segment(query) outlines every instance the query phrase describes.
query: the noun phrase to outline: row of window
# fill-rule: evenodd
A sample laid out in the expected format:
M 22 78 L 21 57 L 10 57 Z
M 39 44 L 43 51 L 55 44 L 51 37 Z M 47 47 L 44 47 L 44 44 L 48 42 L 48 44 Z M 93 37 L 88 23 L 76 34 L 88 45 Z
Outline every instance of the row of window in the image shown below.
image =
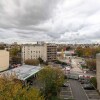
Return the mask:
M 40 53 L 40 51 L 28 51 L 29 54 L 30 52 L 33 53 Z M 26 51 L 22 52 L 25 53 L 25 52 Z

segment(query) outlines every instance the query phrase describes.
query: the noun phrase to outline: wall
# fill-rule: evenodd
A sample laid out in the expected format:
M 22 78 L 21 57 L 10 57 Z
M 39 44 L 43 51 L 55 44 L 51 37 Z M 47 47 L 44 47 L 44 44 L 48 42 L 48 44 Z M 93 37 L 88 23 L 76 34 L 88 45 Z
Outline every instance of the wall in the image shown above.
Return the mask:
M 5 50 L 0 50 L 0 71 L 1 71 L 5 70 L 9 68 L 9 52 Z
M 97 88 L 99 91 L 100 93 L 100 53 L 96 55 L 96 64 L 97 68 L 96 66 L 97 75 L 96 73 L 97 81 Z

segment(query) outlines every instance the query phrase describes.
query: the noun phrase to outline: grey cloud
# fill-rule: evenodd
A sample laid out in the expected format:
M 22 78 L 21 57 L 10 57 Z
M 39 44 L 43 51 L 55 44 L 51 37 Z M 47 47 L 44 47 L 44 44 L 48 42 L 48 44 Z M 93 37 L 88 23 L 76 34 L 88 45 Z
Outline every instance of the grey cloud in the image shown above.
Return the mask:
M 99 36 L 100 31 L 99 26 L 100 28 L 100 1 L 98 0 L 88 0 L 0 0 L 0 29 L 1 27 L 0 36 L 1 34 L 0 40 L 12 41 L 36 41 L 40 40 L 43 41 L 58 41 L 71 42 L 73 43 L 74 41 L 79 42 L 85 42 L 100 41 L 100 34 Z
M 3 6 L 1 9 L 4 15 L 4 19 L 11 25 L 12 22 L 14 24 L 11 26 L 16 25 L 16 27 L 26 26 L 40 23 L 48 19 L 52 16 L 53 9 L 55 8 L 57 3 L 59 0 L 35 0 L 37 1 L 33 0 L 10 0 L 10 2 L 7 1 L 9 0 L 4 0 L 4 3 L 3 0 L 1 0 L 0 4 Z M 2 17 L 1 15 L 0 17 Z

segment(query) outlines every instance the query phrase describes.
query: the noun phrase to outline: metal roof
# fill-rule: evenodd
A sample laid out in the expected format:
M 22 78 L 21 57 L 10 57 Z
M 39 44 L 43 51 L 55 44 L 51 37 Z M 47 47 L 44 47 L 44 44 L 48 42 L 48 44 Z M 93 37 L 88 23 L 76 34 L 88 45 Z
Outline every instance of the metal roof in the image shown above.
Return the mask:
M 40 66 L 35 66 L 27 65 L 24 65 L 20 66 L 16 68 L 11 69 L 0 73 L 0 75 L 14 75 L 14 73 L 17 77 L 19 79 L 24 81 L 25 80 L 32 76 L 38 72 L 42 69 Z

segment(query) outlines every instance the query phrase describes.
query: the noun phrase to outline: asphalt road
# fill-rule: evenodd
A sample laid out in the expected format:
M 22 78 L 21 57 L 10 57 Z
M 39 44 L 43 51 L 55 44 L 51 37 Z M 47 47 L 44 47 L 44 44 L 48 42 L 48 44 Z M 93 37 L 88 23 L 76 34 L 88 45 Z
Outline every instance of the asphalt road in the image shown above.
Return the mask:
M 76 80 L 69 80 L 72 91 L 74 99 L 77 100 L 88 100 L 88 99 L 82 87 L 78 81 Z

